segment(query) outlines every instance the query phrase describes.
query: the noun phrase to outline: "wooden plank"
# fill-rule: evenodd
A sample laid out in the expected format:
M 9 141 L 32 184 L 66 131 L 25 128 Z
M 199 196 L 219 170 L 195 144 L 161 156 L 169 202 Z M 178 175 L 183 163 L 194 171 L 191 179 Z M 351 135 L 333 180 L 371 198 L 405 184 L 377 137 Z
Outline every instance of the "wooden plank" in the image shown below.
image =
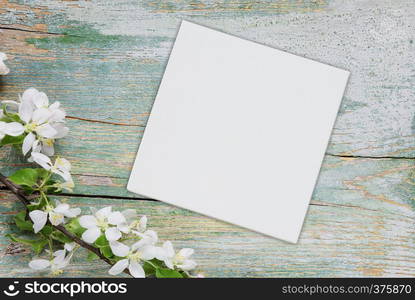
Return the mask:
M 415 217 L 415 196 L 415 161 L 410 159 L 392 159 L 350 158 L 327 156 L 325 160 L 320 173 L 312 199 L 316 202 L 328 205 L 336 205 L 353 206 L 368 209 L 373 209 L 391 213 L 401 214 L 410 217 Z M 120 198 L 144 198 L 141 196 L 128 192 L 125 188 L 128 179 L 129 169 L 132 163 L 133 155 L 131 155 L 131 164 L 127 164 L 121 168 L 119 164 L 114 160 L 107 158 L 102 159 L 100 164 L 99 173 L 94 172 L 95 165 L 75 163 L 74 167 L 76 186 L 74 192 L 75 194 L 92 196 L 97 195 Z M 10 172 L 13 168 L 2 168 Z
M 410 217 L 368 209 L 341 206 L 311 205 L 299 244 L 289 244 L 184 210 L 153 201 L 114 201 L 110 199 L 72 197 L 66 199 L 86 211 L 90 206 L 99 207 L 111 205 L 116 209 L 134 208 L 148 216 L 150 226 L 159 232 L 160 238 L 164 240 L 168 238 L 178 247 L 193 247 L 196 252 L 195 257 L 200 265 L 199 270 L 208 276 L 219 277 L 233 276 L 274 277 L 319 276 L 415 276 L 415 242 L 413 238 L 415 232 L 414 219 Z M 0 243 L 2 250 L 0 265 L 0 277 L 29 276 L 35 275 L 27 266 L 30 256 L 27 251 L 20 253 L 8 254 L 9 241 L 1 234 Z M 14 230 L 10 225 L 12 215 L 23 207 L 7 192 L 1 191 L 0 196 L 0 230 L 5 234 Z M 107 267 L 100 262 L 88 263 L 83 258 L 75 260 L 72 266 L 65 272 L 64 276 L 107 276 Z M 365 199 L 356 195 L 356 201 Z
M 168 57 L 180 19 L 184 18 L 259 42 L 350 70 L 352 75 L 328 150 L 329 153 L 346 155 L 414 157 L 413 116 L 415 112 L 413 83 L 414 35 L 415 4 L 412 0 L 393 1 L 379 0 L 375 6 L 369 1 L 349 1 L 347 5 L 341 1 L 319 2 L 303 1 L 259 2 L 250 8 L 235 9 L 235 3 L 226 1 L 217 5 L 206 4 L 204 9 L 199 9 L 187 1 L 178 1 L 165 7 L 158 2 L 147 1 L 140 3 L 104 1 L 100 3 L 53 1 L 33 1 L 21 6 L 3 0 L 5 13 L 0 16 L 0 23 L 6 27 L 23 28 L 37 32 L 4 31 L 5 49 L 13 57 L 9 62 L 13 73 L 4 79 L 1 99 L 12 98 L 29 86 L 35 86 L 48 92 L 51 97 L 62 102 L 70 115 L 81 118 L 131 125 L 144 126 Z M 38 32 L 64 32 L 65 36 L 42 34 Z M 292 9 L 295 13 L 284 13 Z

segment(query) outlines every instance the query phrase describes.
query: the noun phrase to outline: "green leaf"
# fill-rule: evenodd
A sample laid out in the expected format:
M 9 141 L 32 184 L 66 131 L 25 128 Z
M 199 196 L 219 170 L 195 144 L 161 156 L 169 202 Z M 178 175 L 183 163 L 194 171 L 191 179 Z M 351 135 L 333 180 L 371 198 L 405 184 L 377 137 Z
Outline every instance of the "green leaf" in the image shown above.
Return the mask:
M 157 268 L 156 271 L 156 277 L 159 278 L 183 278 L 182 274 L 175 270 L 168 269 L 162 268 Z
M 46 201 L 43 197 L 39 197 L 34 201 L 32 202 L 36 204 L 31 204 L 27 205 L 28 210 L 30 211 L 37 210 L 41 209 L 47 205 Z M 36 200 L 38 201 L 37 203 L 35 202 Z
M 47 236 L 51 235 L 51 234 L 53 231 L 54 230 L 52 226 L 48 224 L 47 225 L 46 224 L 40 232 L 45 235 Z
M 143 268 L 145 272 L 146 276 L 147 277 L 155 275 L 155 273 L 156 269 L 149 263 L 145 262 L 144 261 Z
M 49 171 L 45 169 L 41 168 L 37 168 L 35 169 L 38 174 L 38 177 L 42 180 L 49 176 Z
M 107 258 L 112 258 L 114 255 L 111 250 L 110 246 L 104 246 L 99 248 L 102 254 Z
M 7 145 L 15 145 L 22 144 L 23 141 L 25 136 L 24 135 L 16 136 L 17 137 L 13 136 L 6 135 L 1 141 L 0 139 L 0 147 Z
M 101 234 L 95 242 L 94 244 L 98 247 L 104 247 L 109 245 L 109 243 L 104 234 Z
M 21 122 L 21 120 L 18 114 L 16 113 L 12 113 L 8 112 L 6 108 L 8 106 L 5 104 L 4 103 L 2 107 L 3 115 L 1 119 L 0 117 L 0 121 L 7 122 Z
M 64 244 L 65 243 L 71 243 L 72 241 L 72 240 L 61 232 L 56 230 L 54 230 L 50 235 L 51 238 L 55 240 Z
M 100 234 L 102 235 L 94 242 L 94 246 L 98 247 L 100 250 L 101 254 L 103 254 L 106 258 L 110 258 L 114 257 L 114 254 L 113 254 L 109 245 L 109 243 L 104 234 Z
M 20 229 L 25 231 L 29 231 L 33 232 L 33 224 L 31 221 L 27 220 L 26 219 L 26 211 L 22 211 L 15 215 L 14 219 L 16 226 Z
M 82 227 L 79 223 L 79 222 L 78 218 L 73 218 L 75 219 L 71 219 L 65 226 L 66 229 L 72 233 L 80 237 L 86 229 Z
M 21 169 L 17 171 L 9 177 L 9 180 L 18 185 L 21 185 L 31 187 L 36 185 L 39 177 L 38 173 L 36 169 L 26 168 L 25 169 Z
M 87 256 L 87 260 L 90 261 L 95 260 L 99 258 L 96 254 L 90 251 L 89 251 Z
M 18 114 L 14 113 L 7 113 L 7 115 L 5 115 L 9 118 L 10 122 L 17 122 L 21 123 L 22 121 L 19 116 Z
M 10 238 L 12 241 L 23 244 L 31 246 L 36 254 L 40 254 L 44 247 L 48 244 L 48 240 L 44 238 L 40 239 L 33 240 L 31 239 L 24 239 L 16 237 L 15 236 L 10 234 L 6 234 L 6 236 Z

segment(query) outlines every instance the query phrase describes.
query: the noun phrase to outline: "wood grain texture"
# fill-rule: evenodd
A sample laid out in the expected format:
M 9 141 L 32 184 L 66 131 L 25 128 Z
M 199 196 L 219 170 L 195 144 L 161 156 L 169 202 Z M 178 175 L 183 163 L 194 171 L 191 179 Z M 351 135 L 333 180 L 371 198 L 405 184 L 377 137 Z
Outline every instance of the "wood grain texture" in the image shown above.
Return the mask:
M 364 276 L 414 276 L 414 240 L 407 238 L 415 233 L 412 217 L 383 212 L 375 210 L 333 205 L 311 205 L 299 244 L 295 245 L 283 242 L 177 208 L 154 201 L 135 201 L 131 200 L 115 201 L 110 199 L 70 197 L 69 201 L 87 210 L 88 206 L 100 207 L 106 205 L 112 205 L 118 208 L 136 208 L 142 213 L 150 216 L 150 225 L 160 233 L 160 239 L 173 239 L 178 246 L 193 247 L 196 251 L 195 257 L 200 264 L 199 269 L 208 276 L 222 277 L 231 276 Z M 28 276 L 34 273 L 26 267 L 30 257 L 25 253 L 10 255 L 3 252 L 0 273 L 4 276 Z M 107 267 L 99 262 L 86 264 L 81 258 L 66 271 L 64 276 L 107 276 Z M 1 214 L 3 220 L 0 225 L 0 230 L 5 233 L 10 232 L 11 214 L 22 208 L 8 192 L 2 192 Z M 8 241 L 1 237 L 0 246 L 7 249 Z
M 64 197 L 82 206 L 111 204 L 115 207 L 135 207 L 148 215 L 162 236 L 196 249 L 201 271 L 210 276 L 415 276 L 414 232 L 415 228 L 415 75 L 415 4 L 412 0 L 346 1 L 335 0 L 269 1 L 120 1 L 58 1 L 50 0 L 22 1 L 0 0 L 0 50 L 9 54 L 10 75 L 0 78 L 0 100 L 14 99 L 27 88 L 33 86 L 48 93 L 51 99 L 60 101 L 71 117 L 68 122 L 72 134 L 59 143 L 57 151 L 72 161 L 77 186 L 73 196 Z M 138 200 L 141 196 L 126 192 L 125 185 L 181 18 L 300 55 L 350 70 L 351 76 L 335 126 L 299 244 L 290 245 L 226 224 L 157 202 Z M 28 256 L 0 237 L 0 276 L 30 276 L 27 266 Z M 3 231 L 11 230 L 9 223 L 17 205 L 9 193 L 0 190 L 0 225 Z M 0 149 L 0 171 L 7 174 L 28 164 L 10 149 Z M 65 276 L 106 276 L 105 267 L 94 263 L 93 270 L 80 258 Z M 10 275 L 10 266 L 17 272 Z

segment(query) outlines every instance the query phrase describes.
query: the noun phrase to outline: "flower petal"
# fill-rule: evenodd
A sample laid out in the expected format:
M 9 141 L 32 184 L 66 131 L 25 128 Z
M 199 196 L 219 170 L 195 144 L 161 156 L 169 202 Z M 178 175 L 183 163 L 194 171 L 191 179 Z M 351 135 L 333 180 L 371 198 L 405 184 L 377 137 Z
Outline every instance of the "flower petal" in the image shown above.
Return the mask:
M 73 250 L 76 244 L 75 242 L 70 242 L 72 243 L 65 243 L 64 245 L 64 249 L 70 252 L 71 251 Z
M 84 228 L 92 228 L 97 227 L 97 218 L 96 220 L 95 216 L 89 215 L 84 215 L 80 217 L 79 220 L 80 225 Z
M 35 140 L 33 143 L 32 148 L 32 152 L 41 152 L 41 144 L 39 140 Z M 33 158 L 29 157 L 31 158 L 28 160 L 31 162 L 33 162 L 33 160 L 30 160 L 31 159 Z
M 48 139 L 45 141 L 43 141 L 41 146 L 40 151 L 38 151 L 36 152 L 40 152 L 48 156 L 53 156 L 55 152 L 54 149 L 53 141 L 52 139 Z
M 112 211 L 112 207 L 110 206 L 106 207 L 105 207 L 98 210 L 95 214 L 97 217 L 104 218 L 108 217 L 108 216 L 111 212 Z
M 6 66 L 4 62 L 0 60 L 0 75 L 7 75 L 10 71 L 10 69 Z
M 49 212 L 49 221 L 50 221 L 52 225 L 56 226 L 63 223 L 64 219 L 64 215 L 60 213 L 57 213 L 53 211 Z
M 108 223 L 113 225 L 117 225 L 125 222 L 126 220 L 124 216 L 121 212 L 115 211 L 117 212 L 111 212 L 108 216 Z
M 52 168 L 52 172 L 59 175 L 66 181 L 70 181 L 71 179 L 71 175 L 70 173 L 66 171 L 62 171 L 58 169 L 54 168 Z
M 174 265 L 172 259 L 170 258 L 166 258 L 163 260 L 166 266 L 170 269 L 174 269 Z
M 37 270 L 41 270 L 45 269 L 50 266 L 50 262 L 49 260 L 41 259 L 35 259 L 29 262 L 29 267 L 32 269 Z
M 93 227 L 88 229 L 82 234 L 82 238 L 85 242 L 90 243 L 94 243 L 98 238 L 101 234 L 101 230 L 97 227 Z
M 131 231 L 135 234 L 142 238 L 140 241 L 133 245 L 136 245 L 136 247 L 140 247 L 144 245 L 153 245 L 158 241 L 158 237 L 156 232 L 152 230 L 147 230 L 147 231 L 143 233 L 135 231 Z
M 144 246 L 149 244 L 148 240 L 144 239 L 142 239 L 132 245 L 131 248 L 134 251 Z
M 189 271 L 193 269 L 197 266 L 197 263 L 195 261 L 191 260 L 185 260 L 182 264 L 178 264 L 177 267 L 185 271 Z
M 66 217 L 71 218 L 73 218 L 77 216 L 81 213 L 81 209 L 79 208 L 71 208 L 73 209 L 69 209 L 63 213 Z
M 52 113 L 49 110 L 49 109 L 42 107 L 43 108 L 39 108 L 34 111 L 32 117 L 32 121 L 37 123 L 38 124 L 42 124 L 49 120 L 50 117 Z
M 127 259 L 122 259 L 112 266 L 108 272 L 111 275 L 117 275 L 124 271 L 127 267 L 129 263 L 129 260 Z
M 117 241 L 120 237 L 121 239 L 121 234 L 120 230 L 116 227 L 111 227 L 107 229 L 106 228 L 105 235 L 107 240 L 110 241 Z
M 145 273 L 143 268 L 137 261 L 131 260 L 130 259 L 129 268 L 130 274 L 135 278 L 145 278 Z
M 29 133 L 24 139 L 23 141 L 22 148 L 23 155 L 25 155 L 29 152 L 33 145 L 36 139 L 36 137 L 33 133 Z
M 166 258 L 167 260 L 166 250 L 162 247 L 152 247 L 154 248 L 153 251 L 152 255 L 154 255 L 154 257 L 161 261 L 165 260 Z
M 57 132 L 53 138 L 56 139 L 62 138 L 66 136 L 67 135 L 69 131 L 68 127 L 67 127 L 62 123 L 52 123 L 51 125 Z
M 37 127 L 36 128 L 36 133 L 45 138 L 53 138 L 57 133 L 57 132 L 50 124 L 46 123 L 41 125 Z
M 21 102 L 19 108 L 18 113 L 20 117 L 25 123 L 29 123 L 32 117 L 33 111 L 34 111 L 33 96 L 39 92 L 37 90 L 33 88 L 28 88 L 23 94 L 21 98 Z
M 130 248 L 126 245 L 117 241 L 111 241 L 110 243 L 110 247 L 114 255 L 121 257 L 123 257 L 127 256 L 130 250 Z
M 194 252 L 194 250 L 190 248 L 185 248 L 181 249 L 178 253 L 178 255 L 183 256 L 181 257 L 187 258 L 191 256 Z
M 66 190 L 70 192 L 73 192 L 74 185 L 75 186 L 73 181 L 71 177 L 69 180 L 65 181 L 65 182 L 60 184 L 60 186 L 61 188 Z M 80 215 L 78 214 L 82 211 L 81 210 L 77 208 L 75 209 L 71 209 L 71 211 L 77 215 Z M 68 217 L 72 217 L 70 216 L 68 215 Z
M 60 103 L 59 101 L 55 101 L 54 103 L 49 106 L 49 109 L 54 110 L 59 108 L 60 107 Z
M 139 223 L 139 230 L 143 232 L 146 230 L 147 224 L 147 218 L 145 215 L 141 217 Z
M 122 233 L 124 233 L 128 234 L 130 232 L 130 228 L 127 223 L 121 223 L 123 224 L 118 224 L 117 227 Z
M 59 260 L 63 260 L 65 256 L 66 252 L 67 251 L 63 249 L 59 249 L 61 250 L 58 250 L 54 252 L 53 251 L 53 256 Z
M 49 109 L 51 112 L 51 116 L 50 114 L 49 121 L 52 122 L 61 122 L 65 120 L 66 115 L 65 111 L 64 111 L 60 109 L 52 109 L 54 110 Z
M 159 250 L 159 247 L 151 246 L 145 246 L 138 250 L 141 252 L 141 255 L 140 255 L 143 260 L 150 260 L 161 254 Z
M 44 168 L 44 169 L 49 170 L 51 169 L 52 165 L 50 158 L 45 155 L 41 153 L 36 152 L 32 152 L 31 156 L 34 162 L 35 162 Z
M 172 257 L 176 254 L 175 253 L 172 243 L 169 241 L 167 241 L 163 243 L 163 248 L 165 249 L 167 257 Z
M 47 221 L 47 219 L 48 213 L 44 211 L 38 210 L 34 210 L 29 213 L 29 217 L 30 217 L 34 224 L 33 223 L 34 232 L 37 233 L 44 227 Z
M 59 203 L 59 205 L 58 203 L 54 209 L 55 212 L 58 213 L 63 213 L 69 209 L 70 208 L 69 204 L 65 203 Z
M 43 92 L 38 92 L 34 94 L 32 100 L 34 105 L 38 108 L 45 108 L 49 106 L 49 101 L 47 95 Z
M 71 168 L 71 165 L 69 161 L 64 158 L 58 157 L 55 161 L 55 167 L 63 172 L 69 172 Z
M 23 126 L 20 123 L 16 122 L 12 122 L 10 123 L 6 123 L 6 125 L 4 129 L 4 133 L 11 136 L 18 136 L 22 134 L 25 130 Z
M 0 53 L 0 60 L 4 60 L 3 61 L 8 59 L 7 55 L 5 53 L 1 52 Z

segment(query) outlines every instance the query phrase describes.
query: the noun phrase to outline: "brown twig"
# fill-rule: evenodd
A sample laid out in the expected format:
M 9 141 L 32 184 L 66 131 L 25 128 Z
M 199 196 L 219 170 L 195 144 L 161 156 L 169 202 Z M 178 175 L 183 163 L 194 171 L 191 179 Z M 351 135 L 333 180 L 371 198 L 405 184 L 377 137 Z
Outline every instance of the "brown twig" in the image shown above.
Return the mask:
M 92 252 L 108 264 L 112 266 L 113 265 L 111 261 L 103 255 L 101 253 L 99 249 L 85 242 L 74 234 L 67 230 L 64 226 L 60 225 L 55 226 L 55 225 L 50 224 L 52 227 L 61 232 L 66 236 L 82 247 Z M 27 210 L 27 206 L 31 203 L 27 197 L 21 188 L 13 183 L 6 177 L 0 173 L 0 181 L 20 200 Z M 126 269 L 124 272 L 131 276 L 130 272 Z

